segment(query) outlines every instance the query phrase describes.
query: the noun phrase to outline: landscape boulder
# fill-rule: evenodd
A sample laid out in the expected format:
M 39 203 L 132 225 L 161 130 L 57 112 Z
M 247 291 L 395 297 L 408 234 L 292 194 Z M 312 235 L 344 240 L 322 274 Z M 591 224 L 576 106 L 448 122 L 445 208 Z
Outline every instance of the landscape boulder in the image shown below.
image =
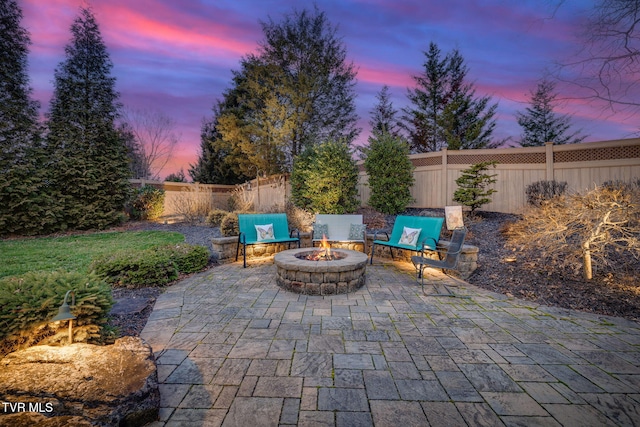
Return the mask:
M 122 337 L 112 345 L 102 346 L 80 343 L 63 346 L 36 346 L 6 355 L 0 362 L 0 426 L 38 425 L 47 426 L 65 425 L 138 426 L 157 420 L 160 397 L 158 387 L 156 366 L 152 350 L 144 341 L 136 337 Z

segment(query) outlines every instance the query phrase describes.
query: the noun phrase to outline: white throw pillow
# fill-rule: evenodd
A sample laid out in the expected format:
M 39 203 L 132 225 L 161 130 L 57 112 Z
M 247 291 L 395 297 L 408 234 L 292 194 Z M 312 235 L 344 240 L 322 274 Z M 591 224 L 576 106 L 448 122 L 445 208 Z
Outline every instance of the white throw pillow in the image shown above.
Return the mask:
M 420 235 L 421 229 L 417 229 L 406 227 L 404 226 L 402 234 L 399 240 L 399 243 L 404 245 L 415 246 Z
M 275 239 L 274 238 L 273 224 L 267 224 L 265 225 L 255 225 L 256 230 L 257 234 L 257 241 L 271 240 Z

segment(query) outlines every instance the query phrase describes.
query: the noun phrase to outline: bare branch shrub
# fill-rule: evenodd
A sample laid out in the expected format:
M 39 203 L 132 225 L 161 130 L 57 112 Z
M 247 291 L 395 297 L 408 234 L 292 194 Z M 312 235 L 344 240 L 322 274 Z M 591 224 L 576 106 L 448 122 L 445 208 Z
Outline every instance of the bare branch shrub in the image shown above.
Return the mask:
M 592 279 L 592 266 L 598 267 L 605 271 L 613 271 L 627 267 L 637 268 L 640 257 L 640 186 L 632 183 L 623 185 L 619 183 L 595 188 L 583 194 L 575 194 L 557 197 L 541 203 L 540 207 L 533 207 L 524 213 L 522 220 L 505 227 L 508 244 L 518 249 L 538 251 L 545 263 L 557 267 L 571 269 L 576 275 L 581 269 L 585 279 Z
M 290 201 L 288 201 L 284 208 L 287 215 L 288 222 L 291 229 L 295 229 L 301 232 L 308 232 L 312 230 L 315 219 L 315 215 L 314 214 L 296 206 Z
M 174 213 L 182 217 L 184 221 L 190 224 L 195 224 L 204 222 L 211 210 L 214 209 L 212 192 L 209 188 L 190 186 L 182 189 L 177 195 L 173 197 L 172 205 Z
M 229 207 L 228 205 L 230 211 L 245 212 L 249 212 L 254 210 L 254 201 L 255 197 L 253 191 L 249 191 L 244 185 L 237 185 L 234 189 L 230 198 L 229 199 Z
M 526 191 L 527 200 L 528 204 L 535 206 L 540 206 L 542 202 L 562 195 L 566 192 L 567 182 L 560 182 L 553 180 L 541 180 L 533 183 L 527 186 Z

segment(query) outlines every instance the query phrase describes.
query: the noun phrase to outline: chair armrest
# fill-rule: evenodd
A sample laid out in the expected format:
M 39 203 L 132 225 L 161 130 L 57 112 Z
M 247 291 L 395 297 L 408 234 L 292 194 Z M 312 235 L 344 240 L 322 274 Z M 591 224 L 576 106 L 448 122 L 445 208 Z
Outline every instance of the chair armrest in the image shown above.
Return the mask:
M 424 251 L 425 250 L 425 244 L 428 241 L 432 241 L 434 249 L 428 248 L 426 248 L 428 250 L 437 250 L 437 241 L 434 239 L 430 237 L 425 237 L 425 238 L 421 240 L 420 245 L 419 244 L 420 251 Z
M 373 240 L 376 240 L 378 235 L 378 231 L 377 230 L 374 234 Z M 384 232 L 380 232 L 385 234 L 387 238 L 387 241 L 389 241 L 389 235 L 386 231 L 382 231 Z
M 292 229 L 290 233 L 290 237 L 293 238 L 294 236 L 295 233 L 296 235 L 296 236 L 299 240 L 300 236 L 300 233 L 298 229 Z
M 246 234 L 243 232 L 239 232 L 239 242 L 243 244 L 247 243 L 246 242 Z

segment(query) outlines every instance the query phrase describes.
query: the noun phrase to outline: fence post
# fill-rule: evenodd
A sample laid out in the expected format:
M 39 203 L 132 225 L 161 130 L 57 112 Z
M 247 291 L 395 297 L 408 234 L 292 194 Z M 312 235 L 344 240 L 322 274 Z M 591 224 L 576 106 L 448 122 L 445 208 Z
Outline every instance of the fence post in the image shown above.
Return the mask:
M 553 154 L 553 150 L 554 142 L 546 142 L 545 145 L 546 161 L 545 159 L 546 165 L 546 181 L 550 181 L 554 180 L 554 167 Z
M 447 148 L 445 147 L 441 149 L 441 153 L 442 159 L 441 158 L 442 172 L 441 176 L 442 182 L 441 189 L 442 193 L 440 203 L 441 201 L 441 206 L 446 206 L 448 199 L 448 157 Z

